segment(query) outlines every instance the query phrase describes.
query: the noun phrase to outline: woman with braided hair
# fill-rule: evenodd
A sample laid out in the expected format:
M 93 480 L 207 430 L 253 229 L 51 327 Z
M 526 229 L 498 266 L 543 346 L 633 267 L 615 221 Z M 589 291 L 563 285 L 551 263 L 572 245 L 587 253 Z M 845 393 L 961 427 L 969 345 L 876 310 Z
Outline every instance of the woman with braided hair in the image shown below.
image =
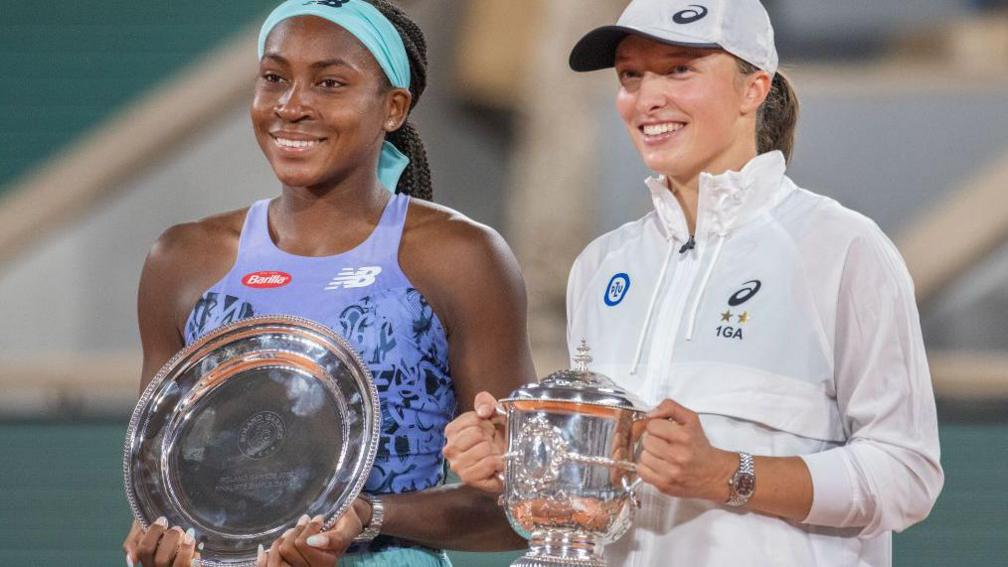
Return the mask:
M 524 285 L 514 256 L 499 235 L 451 210 L 431 203 L 431 178 L 421 138 L 407 120 L 426 85 L 426 46 L 422 32 L 402 11 L 384 0 L 289 1 L 276 8 L 261 29 L 259 44 L 260 69 L 250 113 L 256 138 L 282 187 L 278 196 L 243 209 L 172 227 L 161 236 L 147 258 L 139 288 L 139 322 L 144 356 L 141 391 L 172 354 L 219 326 L 251 315 L 290 314 L 318 321 L 344 336 L 368 364 L 378 389 L 383 416 L 379 449 L 363 494 L 330 531 L 322 532 L 322 518 L 306 517 L 260 555 L 260 566 L 383 565 L 440 566 L 450 564 L 441 549 L 484 550 L 518 548 L 522 542 L 509 528 L 494 496 L 464 486 L 444 486 L 444 427 L 460 411 L 469 411 L 476 393 L 485 389 L 499 396 L 534 378 L 526 333 Z M 188 566 L 199 561 L 194 535 L 159 518 L 147 531 L 135 523 L 124 543 L 128 564 L 149 567 Z M 248 285 L 268 271 L 270 286 Z

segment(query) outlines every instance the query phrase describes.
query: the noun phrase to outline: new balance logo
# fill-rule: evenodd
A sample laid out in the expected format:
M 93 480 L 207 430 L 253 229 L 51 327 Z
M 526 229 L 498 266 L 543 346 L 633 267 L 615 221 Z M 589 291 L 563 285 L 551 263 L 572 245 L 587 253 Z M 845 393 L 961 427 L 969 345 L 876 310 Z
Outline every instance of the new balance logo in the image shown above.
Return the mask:
M 335 8 L 341 8 L 345 4 L 346 4 L 351 0 L 310 0 L 302 5 L 309 5 L 311 4 L 322 5 Z
M 377 277 L 382 271 L 381 266 L 371 266 L 354 269 L 355 268 L 345 268 L 339 272 L 339 274 L 328 283 L 324 290 L 335 290 L 345 288 L 358 288 L 370 286 L 375 283 Z

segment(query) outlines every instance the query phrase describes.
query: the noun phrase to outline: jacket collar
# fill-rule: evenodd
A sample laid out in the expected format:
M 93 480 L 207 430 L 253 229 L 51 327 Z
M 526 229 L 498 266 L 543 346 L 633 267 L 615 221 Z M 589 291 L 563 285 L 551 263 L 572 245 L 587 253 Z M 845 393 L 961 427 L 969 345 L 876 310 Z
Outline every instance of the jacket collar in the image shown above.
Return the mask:
M 705 241 L 715 235 L 726 236 L 739 227 L 777 205 L 793 188 L 793 184 L 786 182 L 786 166 L 783 154 L 777 150 L 756 156 L 739 171 L 730 171 L 717 175 L 701 173 L 699 179 L 699 194 L 696 232 L 694 236 L 697 241 Z M 645 182 L 650 190 L 654 208 L 667 238 L 684 243 L 689 237 L 685 216 L 677 200 L 667 184 L 665 176 L 649 177 Z

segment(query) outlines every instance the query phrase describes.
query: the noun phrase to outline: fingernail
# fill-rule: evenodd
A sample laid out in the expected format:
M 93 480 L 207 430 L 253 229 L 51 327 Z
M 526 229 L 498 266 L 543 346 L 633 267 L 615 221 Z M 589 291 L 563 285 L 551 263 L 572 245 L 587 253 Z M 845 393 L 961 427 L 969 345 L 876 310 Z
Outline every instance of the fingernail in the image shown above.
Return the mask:
M 306 543 L 310 546 L 318 548 L 324 548 L 328 543 L 328 537 L 320 534 L 319 534 L 308 537 Z
M 191 563 L 191 567 L 201 567 L 202 563 L 200 559 L 193 559 Z
M 188 528 L 185 533 L 184 542 L 186 545 L 190 545 L 194 544 L 195 540 L 194 528 Z
M 259 560 L 263 558 L 264 554 L 264 548 L 262 544 L 258 544 L 257 555 L 257 560 Z
M 157 518 L 154 523 L 163 527 L 166 528 L 168 527 L 168 521 L 166 517 L 164 516 L 160 516 L 162 517 Z
M 299 519 L 297 523 L 297 526 L 303 526 L 309 522 L 310 518 L 307 514 L 303 514 Z
M 316 515 L 312 520 L 312 522 L 324 523 L 324 516 L 320 514 L 321 515 Z
M 128 567 L 135 567 L 134 563 L 130 555 L 126 553 L 126 563 Z
M 204 542 L 200 542 L 197 546 L 197 549 L 201 551 L 204 549 Z

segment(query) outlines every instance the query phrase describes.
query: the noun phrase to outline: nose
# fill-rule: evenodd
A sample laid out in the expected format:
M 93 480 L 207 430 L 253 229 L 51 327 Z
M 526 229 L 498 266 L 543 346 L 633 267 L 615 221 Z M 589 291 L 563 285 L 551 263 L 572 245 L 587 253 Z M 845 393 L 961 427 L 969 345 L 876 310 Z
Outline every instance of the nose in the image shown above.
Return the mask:
M 312 109 L 305 96 L 304 88 L 297 82 L 292 82 L 289 88 L 278 98 L 274 108 L 274 112 L 278 117 L 287 122 L 297 122 L 304 119 L 312 114 Z
M 654 73 L 646 72 L 641 79 L 637 95 L 636 105 L 636 109 L 640 114 L 645 114 L 664 107 L 667 103 L 667 96 L 663 87 L 663 77 Z

